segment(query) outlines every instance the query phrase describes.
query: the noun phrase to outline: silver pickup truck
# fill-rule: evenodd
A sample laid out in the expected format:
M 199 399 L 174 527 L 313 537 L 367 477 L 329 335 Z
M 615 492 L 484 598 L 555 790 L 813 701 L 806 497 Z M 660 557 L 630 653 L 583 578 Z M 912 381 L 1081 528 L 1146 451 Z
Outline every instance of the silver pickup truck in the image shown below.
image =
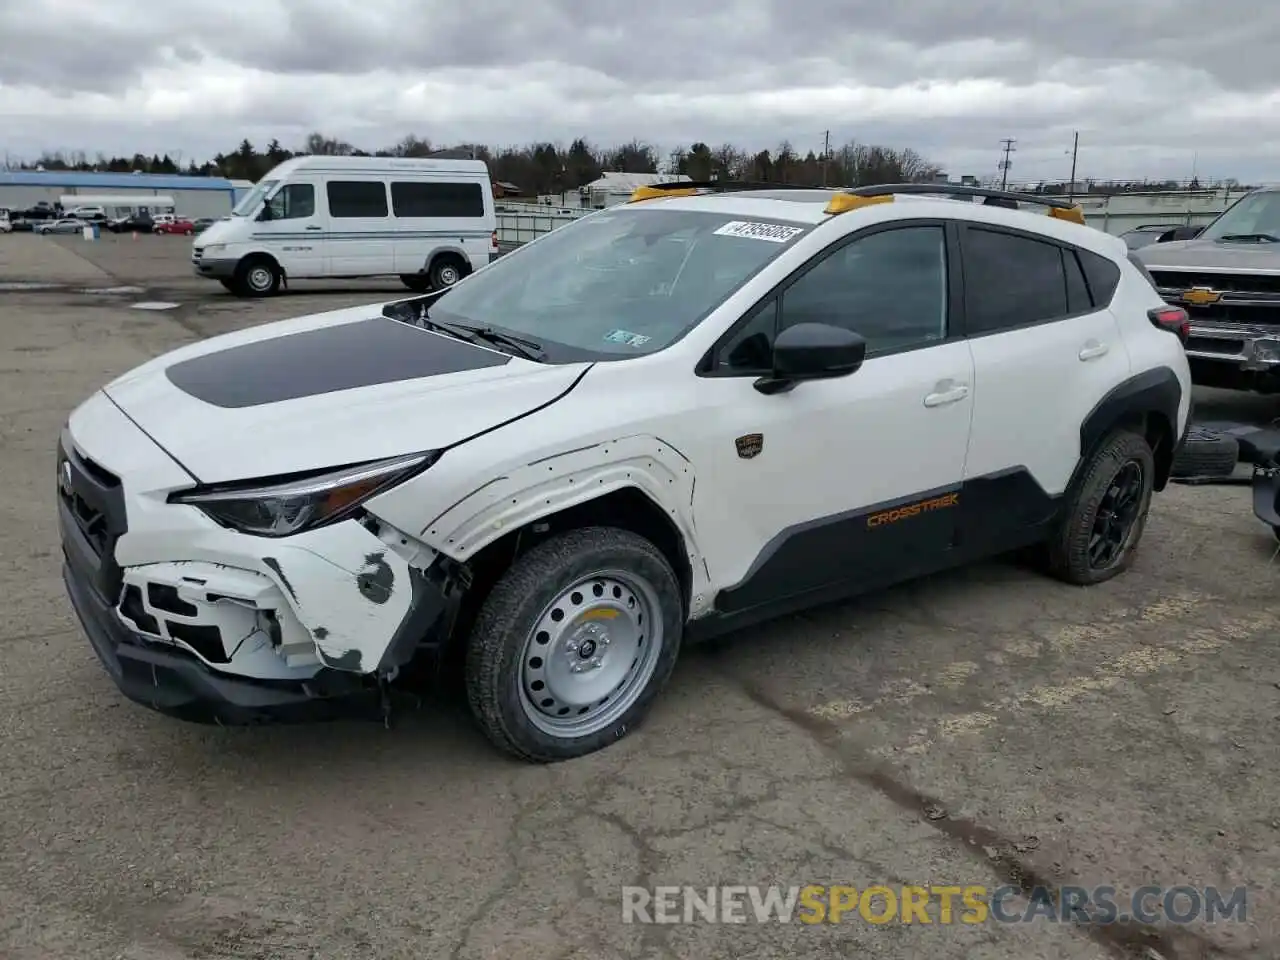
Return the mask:
M 1192 326 L 1186 346 L 1194 381 L 1202 385 L 1270 393 L 1280 392 L 1280 187 L 1255 190 L 1240 198 L 1192 239 L 1151 244 L 1133 251 L 1133 256 L 1145 266 L 1162 297 L 1188 311 Z

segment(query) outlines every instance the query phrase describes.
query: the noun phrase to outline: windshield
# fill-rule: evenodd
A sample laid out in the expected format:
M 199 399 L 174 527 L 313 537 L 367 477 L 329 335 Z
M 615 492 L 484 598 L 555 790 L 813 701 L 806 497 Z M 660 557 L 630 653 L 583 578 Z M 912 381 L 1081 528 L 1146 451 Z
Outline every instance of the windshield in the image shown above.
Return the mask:
M 232 211 L 232 216 L 247 216 L 259 205 L 265 195 L 276 186 L 279 181 L 275 180 L 264 180 L 255 185 L 251 192 L 244 196 Z
M 809 229 L 806 225 L 778 221 L 744 220 L 720 213 L 625 206 L 608 210 L 555 229 L 529 248 L 501 258 L 444 295 L 429 311 L 429 319 L 499 328 L 539 342 L 553 358 L 558 351 L 564 359 L 617 359 L 659 351 L 677 340 Z
M 1280 191 L 1265 191 L 1247 195 L 1239 200 L 1225 211 L 1199 235 L 1201 239 L 1220 240 L 1225 238 L 1238 237 L 1261 240 L 1267 235 L 1280 241 Z

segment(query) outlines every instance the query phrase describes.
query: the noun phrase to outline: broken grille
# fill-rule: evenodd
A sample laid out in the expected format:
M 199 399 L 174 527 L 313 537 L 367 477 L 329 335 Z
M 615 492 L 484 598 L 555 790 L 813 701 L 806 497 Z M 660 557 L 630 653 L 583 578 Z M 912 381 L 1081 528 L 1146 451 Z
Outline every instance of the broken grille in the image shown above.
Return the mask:
M 125 516 L 120 479 L 114 474 L 85 457 L 78 455 L 65 444 L 59 449 L 58 466 L 58 497 L 99 564 L 94 576 L 96 588 L 105 599 L 115 599 L 123 583 L 121 571 L 114 558 L 115 542 L 125 529 Z

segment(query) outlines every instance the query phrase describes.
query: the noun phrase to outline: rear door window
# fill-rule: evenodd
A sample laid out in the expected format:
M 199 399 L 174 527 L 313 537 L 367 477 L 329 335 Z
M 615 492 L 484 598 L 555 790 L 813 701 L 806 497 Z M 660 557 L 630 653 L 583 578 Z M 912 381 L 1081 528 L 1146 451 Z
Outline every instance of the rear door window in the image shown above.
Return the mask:
M 1061 246 L 1016 234 L 970 225 L 963 234 L 963 248 L 967 334 L 973 336 L 1008 330 L 1065 317 L 1072 313 L 1068 301 L 1067 280 Z

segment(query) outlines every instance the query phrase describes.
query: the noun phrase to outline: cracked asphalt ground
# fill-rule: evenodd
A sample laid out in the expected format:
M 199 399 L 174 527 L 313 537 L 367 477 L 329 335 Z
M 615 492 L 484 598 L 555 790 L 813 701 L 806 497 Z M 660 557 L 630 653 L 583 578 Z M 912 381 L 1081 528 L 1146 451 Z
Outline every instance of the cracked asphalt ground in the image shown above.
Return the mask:
M 1130 574 L 1094 590 L 1071 589 L 1008 562 L 993 562 L 770 624 L 707 648 L 688 649 L 650 721 L 612 749 L 579 761 L 541 768 L 507 761 L 486 747 L 456 696 L 405 711 L 392 729 L 361 720 L 307 728 L 220 729 L 188 726 L 127 703 L 116 691 L 74 623 L 59 580 L 52 480 L 56 432 L 73 406 L 115 374 L 192 339 L 290 315 L 400 296 L 398 285 L 311 289 L 261 303 L 243 303 L 188 275 L 182 238 L 70 240 L 0 236 L 0 280 L 61 285 L 46 289 L 0 288 L 0 450 L 3 622 L 0 633 L 0 955 L 17 960 L 124 958 L 639 958 L 918 957 L 943 958 L 1274 957 L 1280 954 L 1277 881 L 1280 876 L 1280 684 L 1276 545 L 1239 487 L 1174 487 L 1157 499 L 1139 559 Z M 1249 887 L 1246 923 L 873 925 L 853 914 L 840 924 L 622 924 L 623 885 L 808 884 L 1032 885 L 1038 883 L 1110 884 L 1125 892 L 1144 884 Z M 1278 402 L 1205 394 L 1214 416 L 1276 417 Z M 179 302 L 172 312 L 131 309 L 139 299 Z M 140 293 L 76 293 L 124 285 Z

